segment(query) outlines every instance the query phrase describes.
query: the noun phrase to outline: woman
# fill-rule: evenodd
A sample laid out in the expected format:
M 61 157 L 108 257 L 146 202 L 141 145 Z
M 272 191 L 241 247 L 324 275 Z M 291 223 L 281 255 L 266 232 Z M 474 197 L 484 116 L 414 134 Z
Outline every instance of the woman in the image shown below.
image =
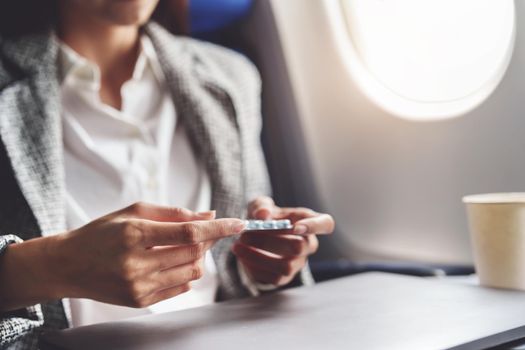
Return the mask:
M 1 347 L 36 349 L 40 330 L 109 321 L 145 313 L 180 309 L 312 281 L 305 266 L 308 255 L 317 250 L 316 234 L 333 232 L 333 218 L 302 208 L 278 208 L 268 196 L 269 186 L 260 145 L 259 82 L 255 69 L 246 59 L 225 49 L 172 35 L 149 20 L 157 7 L 168 3 L 151 0 L 62 0 L 55 3 L 36 0 L 32 5 L 41 7 L 31 22 L 33 27 L 20 26 L 21 17 L 14 15 L 5 18 L 0 47 L 0 319 Z M 293 230 L 270 235 L 244 233 L 234 242 L 235 236 L 242 233 L 245 225 L 239 218 L 247 211 L 250 218 L 289 218 L 294 224 Z

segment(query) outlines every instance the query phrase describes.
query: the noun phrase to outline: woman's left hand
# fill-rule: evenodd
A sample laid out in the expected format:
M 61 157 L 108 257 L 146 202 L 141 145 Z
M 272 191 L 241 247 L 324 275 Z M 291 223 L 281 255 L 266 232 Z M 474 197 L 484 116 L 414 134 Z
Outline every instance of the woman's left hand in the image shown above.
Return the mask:
M 316 237 L 317 234 L 329 234 L 333 232 L 335 224 L 333 218 L 327 214 L 322 214 L 306 208 L 281 208 L 275 205 L 274 201 L 268 197 L 259 197 L 250 203 L 248 209 L 248 215 L 250 219 L 269 220 L 289 219 L 293 225 L 293 229 L 277 231 L 252 231 L 243 233 L 240 238 L 233 246 L 233 252 L 253 279 L 258 282 L 278 286 L 287 285 L 301 269 L 305 266 L 308 256 L 317 251 L 319 243 Z

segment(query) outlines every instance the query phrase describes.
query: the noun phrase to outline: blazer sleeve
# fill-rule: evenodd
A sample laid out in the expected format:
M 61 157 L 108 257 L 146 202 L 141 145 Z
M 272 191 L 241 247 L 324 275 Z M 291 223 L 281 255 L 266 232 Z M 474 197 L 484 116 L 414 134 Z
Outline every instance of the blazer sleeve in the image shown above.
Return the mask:
M 244 95 L 242 100 L 246 101 L 245 110 L 248 117 L 247 126 L 243 133 L 245 149 L 246 179 L 248 179 L 246 188 L 247 194 L 246 198 L 248 202 L 262 195 L 272 196 L 270 180 L 261 143 L 262 120 L 261 99 L 262 87 L 260 75 L 256 67 L 248 59 L 242 58 L 245 68 L 236 71 L 245 71 L 245 75 L 241 79 L 237 79 L 237 84 Z M 285 288 L 314 284 L 314 280 L 308 265 L 308 263 Z M 262 288 L 258 288 L 258 293 L 253 293 L 253 286 L 259 287 L 260 285 L 246 280 L 246 276 L 241 275 L 240 279 L 252 295 L 262 294 L 282 289 L 283 288 L 269 288 L 266 286 Z M 237 268 L 239 274 L 243 274 Z
M 261 195 L 271 196 L 272 194 L 270 179 L 261 142 L 261 135 L 263 123 L 263 118 L 261 108 L 262 85 L 260 75 L 255 65 L 248 59 L 244 56 L 236 53 L 232 53 L 232 63 L 223 65 L 223 71 L 227 73 L 231 79 L 235 91 L 238 97 L 239 105 L 235 106 L 238 113 L 238 120 L 241 136 L 241 142 L 243 146 L 243 155 L 245 190 L 245 199 L 247 203 Z
M 207 53 L 214 58 L 216 63 L 220 66 L 220 70 L 228 76 L 231 83 L 243 104 L 235 106 L 240 115 L 238 121 L 241 127 L 241 135 L 243 147 L 243 157 L 246 195 L 245 196 L 246 204 L 258 196 L 272 194 L 269 175 L 261 142 L 262 121 L 261 100 L 262 86 L 260 74 L 254 64 L 244 56 L 223 48 L 215 48 L 211 45 L 207 45 L 211 52 Z M 306 285 L 311 285 L 315 283 L 310 270 L 307 264 L 285 288 Z M 239 274 L 238 280 L 242 282 L 244 288 L 249 291 L 251 295 L 268 292 L 264 290 L 258 290 L 258 293 L 254 293 L 252 284 Z M 235 268 L 236 273 L 239 273 L 239 269 Z M 283 288 L 275 288 L 278 290 Z
M 0 349 L 5 349 L 12 345 L 19 340 L 44 324 L 44 319 L 40 304 L 23 309 L 4 313 L 0 313 Z M 14 235 L 0 235 L 0 259 L 3 254 L 8 248 L 10 244 L 22 242 L 22 240 L 18 237 Z

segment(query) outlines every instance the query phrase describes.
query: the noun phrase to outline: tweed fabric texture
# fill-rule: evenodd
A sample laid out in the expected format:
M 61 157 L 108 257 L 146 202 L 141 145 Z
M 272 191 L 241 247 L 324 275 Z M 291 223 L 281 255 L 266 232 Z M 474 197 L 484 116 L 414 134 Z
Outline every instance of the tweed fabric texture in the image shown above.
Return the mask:
M 253 65 L 243 56 L 221 47 L 191 39 L 173 36 L 155 23 L 150 23 L 143 29 L 154 45 L 172 94 L 180 121 L 184 124 L 196 154 L 204 159 L 212 184 L 212 208 L 216 209 L 219 217 L 244 217 L 247 202 L 256 196 L 270 193 L 269 181 L 260 142 L 261 119 L 260 114 L 260 80 Z M 26 240 L 40 236 L 44 232 L 61 232 L 65 230 L 64 171 L 59 95 L 60 78 L 56 65 L 58 46 L 53 34 L 49 32 L 15 39 L 0 38 L 0 177 L 0 193 L 7 193 L 10 198 L 0 198 L 0 210 L 17 213 L 11 217 L 0 214 L 0 251 L 19 239 Z M 0 314 L 0 349 L 38 349 L 38 335 L 45 330 L 67 328 L 69 324 L 64 302 L 53 301 L 14 312 Z M 249 296 L 248 291 L 242 286 L 237 271 L 235 258 L 230 251 L 234 238 L 221 240 L 211 250 L 218 270 L 220 283 L 218 300 Z M 313 282 L 306 268 L 293 284 Z M 8 234 L 16 233 L 17 237 Z

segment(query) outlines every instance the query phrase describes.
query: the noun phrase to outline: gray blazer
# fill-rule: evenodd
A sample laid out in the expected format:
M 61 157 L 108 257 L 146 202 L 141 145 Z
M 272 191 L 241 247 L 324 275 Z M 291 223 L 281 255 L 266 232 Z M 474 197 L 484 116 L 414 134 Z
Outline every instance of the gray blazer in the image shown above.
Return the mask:
M 260 82 L 256 69 L 242 56 L 221 47 L 187 38 L 174 37 L 159 26 L 151 23 L 143 29 L 153 42 L 170 88 L 180 120 L 184 123 L 195 152 L 205 160 L 212 184 L 212 208 L 216 209 L 219 217 L 244 217 L 247 202 L 258 195 L 269 194 L 270 188 L 259 137 L 261 127 L 260 108 Z M 58 44 L 51 32 L 16 39 L 0 39 L 0 253 L 11 243 L 65 230 L 64 174 L 59 92 L 60 80 L 57 63 Z M 47 329 L 67 328 L 69 322 L 63 302 L 58 300 L 0 315 L 0 349 L 38 349 L 38 333 Z M 237 272 L 235 259 L 229 250 L 233 239 L 224 239 L 214 246 L 212 253 L 219 272 L 220 287 L 218 300 L 248 296 L 248 291 L 243 288 Z M 306 268 L 293 284 L 314 282 Z

